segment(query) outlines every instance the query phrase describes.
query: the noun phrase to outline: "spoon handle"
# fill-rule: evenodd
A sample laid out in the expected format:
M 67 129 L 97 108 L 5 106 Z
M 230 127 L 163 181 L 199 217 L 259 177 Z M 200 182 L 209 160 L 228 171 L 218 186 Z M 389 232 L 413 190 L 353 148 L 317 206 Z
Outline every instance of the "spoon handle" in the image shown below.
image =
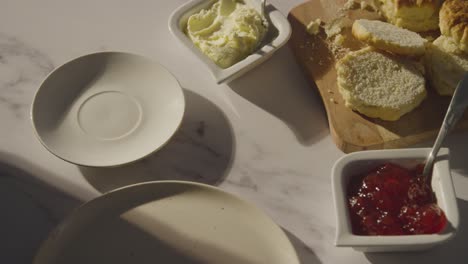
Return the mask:
M 431 172 L 434 161 L 437 154 L 441 146 L 443 141 L 450 130 L 452 129 L 463 114 L 465 109 L 468 105 L 468 73 L 465 73 L 463 78 L 458 84 L 450 103 L 441 127 L 433 147 L 426 161 L 423 171 L 423 175 L 427 175 Z
M 261 12 L 262 10 L 261 14 L 264 18 L 265 16 L 265 10 L 266 0 L 261 0 Z

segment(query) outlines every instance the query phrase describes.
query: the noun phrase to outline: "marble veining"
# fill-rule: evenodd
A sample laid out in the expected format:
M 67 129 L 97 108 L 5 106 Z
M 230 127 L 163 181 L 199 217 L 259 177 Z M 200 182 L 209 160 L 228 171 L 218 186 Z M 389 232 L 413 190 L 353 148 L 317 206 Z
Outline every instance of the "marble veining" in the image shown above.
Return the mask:
M 54 67 L 50 59 L 43 53 L 17 38 L 6 34 L 0 33 L 0 105 L 6 108 L 15 116 L 19 118 L 26 116 L 30 103 L 31 96 L 38 87 L 41 81 Z
M 432 264 L 442 262 L 448 258 L 448 263 L 461 263 L 468 258 L 466 248 L 468 236 L 464 230 L 450 243 L 436 250 L 420 254 L 366 255 L 349 249 L 337 248 L 333 245 L 335 223 L 331 189 L 330 172 L 334 161 L 344 154 L 335 147 L 330 135 L 320 99 L 306 82 L 286 46 L 265 63 L 241 77 L 234 84 L 216 85 L 206 69 L 170 35 L 167 24 L 170 13 L 186 1 L 132 1 L 125 4 L 107 0 L 98 1 L 84 0 L 76 4 L 67 1 L 45 0 L 37 3 L 30 1 L 0 1 L 0 139 L 0 152 L 6 152 L 26 160 L 17 164 L 30 163 L 42 171 L 29 177 L 43 179 L 54 188 L 82 198 L 81 202 L 113 189 L 140 182 L 159 180 L 188 180 L 214 185 L 237 195 L 261 208 L 283 229 L 297 250 L 302 264 L 339 263 L 371 263 L 375 264 L 398 263 Z M 186 102 L 186 110 L 180 129 L 162 149 L 138 162 L 115 168 L 97 168 L 77 167 L 59 159 L 47 152 L 34 137 L 27 117 L 34 93 L 43 79 L 56 66 L 53 59 L 70 58 L 90 52 L 115 50 L 137 53 L 156 60 L 169 69 L 183 85 Z M 468 215 L 468 182 L 466 160 L 466 133 L 451 142 L 453 174 L 462 219 Z M 268 0 L 273 5 L 284 14 L 305 0 Z M 51 197 L 50 201 L 63 199 Z

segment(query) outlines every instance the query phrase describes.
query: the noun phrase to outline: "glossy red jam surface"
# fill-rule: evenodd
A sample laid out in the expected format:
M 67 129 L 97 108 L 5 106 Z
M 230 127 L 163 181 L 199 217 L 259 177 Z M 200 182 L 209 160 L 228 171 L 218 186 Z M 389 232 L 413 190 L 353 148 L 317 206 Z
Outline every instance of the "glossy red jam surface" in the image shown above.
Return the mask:
M 347 189 L 348 206 L 350 211 L 353 233 L 357 235 L 396 235 L 429 234 L 440 232 L 445 226 L 447 222 L 444 212 L 440 209 L 436 203 L 436 199 L 430 185 L 430 180 L 421 175 L 422 169 L 422 165 L 418 165 L 414 170 L 409 170 L 391 163 L 387 163 L 380 166 L 363 175 L 358 175 L 352 177 Z

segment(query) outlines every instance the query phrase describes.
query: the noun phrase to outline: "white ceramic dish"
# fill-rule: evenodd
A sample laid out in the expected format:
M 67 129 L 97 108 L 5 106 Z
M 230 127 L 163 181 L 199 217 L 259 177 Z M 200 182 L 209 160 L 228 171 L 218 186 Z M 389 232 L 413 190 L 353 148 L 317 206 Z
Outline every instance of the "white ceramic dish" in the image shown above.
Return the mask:
M 416 165 L 423 162 L 430 150 L 429 148 L 417 148 L 413 149 L 383 150 L 357 152 L 346 155 L 337 161 L 334 166 L 332 172 L 332 182 L 334 199 L 336 214 L 336 237 L 335 244 L 339 247 L 352 247 L 357 250 L 367 252 L 408 251 L 424 250 L 447 241 L 453 237 L 458 229 L 459 221 L 459 216 L 457 204 L 449 166 L 449 153 L 448 149 L 441 149 L 433 169 L 432 186 L 434 192 L 435 192 L 438 203 L 445 213 L 449 223 L 446 229 L 439 234 L 421 235 L 387 236 L 359 236 L 352 233 L 346 197 L 346 187 L 350 177 L 365 172 L 379 164 L 390 162 L 401 165 L 405 167 L 412 168 Z
M 72 60 L 57 68 L 46 77 L 36 94 L 32 104 L 31 115 L 33 126 L 40 141 L 50 152 L 67 161 L 80 165 L 101 167 L 122 165 L 140 159 L 159 149 L 168 141 L 178 128 L 183 118 L 185 104 L 183 92 L 176 79 L 160 64 L 138 55 L 115 52 L 103 52 L 86 55 Z
M 201 184 L 176 181 L 142 183 L 129 186 L 107 193 L 79 207 L 52 232 L 49 237 L 42 245 L 35 258 L 34 264 L 79 263 L 212 263 L 300 264 L 294 248 L 285 234 L 273 221 L 257 208 L 240 199 L 217 188 Z
M 216 0 L 192 0 L 181 6 L 172 13 L 169 20 L 169 28 L 172 33 L 180 42 L 194 53 L 209 69 L 218 84 L 231 81 L 268 59 L 272 54 L 286 43 L 290 37 L 291 33 L 291 27 L 288 20 L 277 10 L 271 5 L 267 5 L 266 11 L 265 15 L 269 23 L 269 29 L 268 33 L 259 49 L 254 53 L 237 63 L 228 68 L 224 69 L 219 67 L 198 49 L 184 33 L 188 19 L 192 14 L 196 13 L 205 8 L 209 8 Z M 245 3 L 253 7 L 259 11 L 261 10 L 260 0 L 245 0 Z

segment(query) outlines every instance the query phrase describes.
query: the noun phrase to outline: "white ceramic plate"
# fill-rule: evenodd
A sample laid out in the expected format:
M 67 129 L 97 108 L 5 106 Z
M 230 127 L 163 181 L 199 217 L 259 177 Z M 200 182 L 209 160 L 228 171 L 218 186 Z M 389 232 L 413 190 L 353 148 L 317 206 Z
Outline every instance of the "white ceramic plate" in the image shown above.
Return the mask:
M 89 202 L 76 210 L 51 234 L 38 251 L 34 264 L 75 263 L 199 263 L 248 264 L 252 263 L 277 264 L 300 264 L 295 250 L 282 230 L 269 218 L 257 208 L 217 188 L 201 184 L 176 181 L 165 182 L 152 182 L 133 185 L 108 193 Z
M 182 89 L 173 75 L 158 63 L 137 55 L 115 52 L 103 52 L 83 56 L 66 63 L 55 70 L 44 80 L 36 94 L 32 105 L 31 116 L 36 133 L 41 142 L 50 152 L 67 161 L 80 165 L 101 167 L 122 165 L 140 159 L 159 149 L 168 141 L 178 128 L 183 118 L 185 103 Z
M 182 44 L 193 52 L 198 58 L 202 62 L 206 65 L 218 84 L 232 81 L 253 68 L 265 61 L 289 40 L 292 31 L 288 20 L 280 11 L 276 9 L 270 4 L 267 5 L 265 16 L 269 23 L 269 30 L 263 42 L 258 50 L 241 61 L 225 69 L 220 68 L 196 47 L 189 38 L 185 35 L 184 31 L 187 26 L 188 19 L 191 15 L 209 7 L 216 1 L 212 0 L 191 0 L 181 6 L 172 13 L 169 20 L 169 28 L 172 33 Z M 245 0 L 246 4 L 261 12 L 261 4 L 260 0 Z

